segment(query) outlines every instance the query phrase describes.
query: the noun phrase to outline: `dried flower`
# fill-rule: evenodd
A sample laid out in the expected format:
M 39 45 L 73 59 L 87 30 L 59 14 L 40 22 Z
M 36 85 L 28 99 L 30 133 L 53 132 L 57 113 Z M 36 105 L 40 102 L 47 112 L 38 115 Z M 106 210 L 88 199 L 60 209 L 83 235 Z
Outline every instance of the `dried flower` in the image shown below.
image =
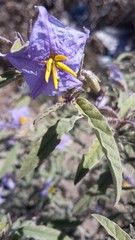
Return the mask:
M 75 88 L 79 88 L 83 85 L 77 78 L 77 73 L 80 67 L 84 52 L 84 48 L 86 41 L 89 36 L 89 30 L 84 27 L 84 33 L 73 29 L 69 27 L 67 27 L 57 19 L 49 14 L 45 8 L 41 6 L 38 6 L 39 13 L 38 18 L 34 25 L 31 33 L 30 40 L 28 45 L 23 47 L 18 51 L 13 52 L 9 53 L 5 56 L 16 68 L 23 72 L 24 78 L 31 89 L 32 97 L 35 98 L 42 93 L 47 96 L 62 95 L 62 92 Z

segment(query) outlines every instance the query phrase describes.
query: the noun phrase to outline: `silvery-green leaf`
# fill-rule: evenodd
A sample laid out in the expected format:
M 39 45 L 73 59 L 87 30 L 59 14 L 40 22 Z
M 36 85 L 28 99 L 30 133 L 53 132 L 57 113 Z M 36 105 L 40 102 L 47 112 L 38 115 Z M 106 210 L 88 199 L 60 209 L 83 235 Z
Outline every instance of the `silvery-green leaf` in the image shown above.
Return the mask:
M 78 215 L 82 215 L 82 214 L 84 211 L 89 209 L 89 207 L 94 203 L 92 202 L 96 202 L 99 197 L 101 198 L 101 194 L 102 195 L 98 190 L 96 185 L 93 189 L 94 190 L 88 191 L 84 196 L 83 195 L 80 199 L 74 206 L 72 213 L 73 216 Z
M 71 240 L 71 238 L 67 236 L 66 236 L 61 232 L 58 230 L 47 227 L 43 225 L 25 225 L 27 226 L 23 226 L 22 232 L 23 230 L 23 235 L 28 238 L 32 238 L 36 240 L 60 240 L 58 239 L 67 240 Z
M 74 182 L 76 184 L 88 173 L 91 168 L 92 168 L 97 164 L 104 154 L 102 150 L 102 149 L 101 145 L 97 139 L 96 139 L 90 147 L 87 153 L 83 155 L 81 162 L 79 164 L 76 174 Z
M 121 107 L 119 112 L 119 116 L 122 118 L 125 117 L 126 113 L 130 110 L 131 110 L 135 109 L 135 94 L 131 95 L 125 102 L 124 101 Z
M 89 123 L 96 135 L 102 147 L 102 149 L 106 156 L 108 161 L 109 166 L 112 176 L 115 188 L 115 205 L 119 201 L 121 193 L 122 183 L 122 170 L 121 161 L 116 143 L 111 130 L 106 120 L 103 115 L 99 112 L 97 108 L 87 100 L 81 97 L 76 100 L 78 111 L 87 117 Z
M 31 151 L 26 158 L 17 174 L 17 178 L 18 180 L 24 177 L 28 174 L 31 175 L 36 167 L 37 167 L 38 163 L 40 160 L 39 156 L 37 155 L 40 145 L 39 141 L 38 143 L 37 143 L 32 146 L 32 150 Z
M 73 116 L 69 118 L 63 118 L 57 121 L 57 123 L 49 128 L 40 141 L 33 145 L 32 149 L 28 156 L 27 157 L 18 173 L 18 179 L 22 178 L 23 177 L 27 174 L 28 174 L 32 173 L 37 166 L 42 163 L 42 162 L 56 147 L 60 142 L 61 139 L 63 135 L 67 134 L 73 127 L 76 121 L 82 117 L 79 116 Z
M 8 153 L 7 151 L 7 155 L 6 159 L 3 161 L 3 164 L 0 170 L 0 180 L 7 172 L 10 173 L 14 167 L 14 163 L 15 161 L 20 148 L 20 144 L 16 144 Z
M 92 214 L 93 217 L 104 227 L 108 234 L 114 238 L 116 240 L 132 240 L 134 239 L 130 239 L 132 238 L 124 231 L 115 223 L 107 218 L 101 215 L 97 214 Z

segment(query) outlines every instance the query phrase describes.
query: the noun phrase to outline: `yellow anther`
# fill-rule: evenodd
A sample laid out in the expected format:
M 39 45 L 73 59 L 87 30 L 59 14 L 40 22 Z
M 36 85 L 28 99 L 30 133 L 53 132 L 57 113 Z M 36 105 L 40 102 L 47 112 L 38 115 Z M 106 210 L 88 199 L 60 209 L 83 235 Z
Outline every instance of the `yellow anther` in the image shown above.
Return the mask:
M 59 61 L 68 60 L 68 58 L 66 56 L 62 55 L 57 55 L 54 57 L 54 61 Z
M 58 89 L 58 83 L 59 81 L 57 72 L 57 68 L 61 70 L 63 70 L 69 73 L 75 77 L 77 77 L 77 74 L 69 67 L 65 64 L 60 61 L 67 60 L 69 59 L 66 56 L 62 55 L 57 55 L 55 56 L 50 58 L 46 61 L 47 60 L 40 62 L 43 63 L 46 65 L 45 78 L 46 83 L 50 82 L 49 81 L 50 76 L 52 73 L 52 76 L 55 90 L 56 89 Z
M 65 101 L 66 100 L 62 97 L 58 97 L 58 102 L 62 102 L 61 103 Z
M 54 88 L 57 89 L 58 89 L 58 82 L 57 71 L 55 66 L 55 62 L 53 62 L 52 69 L 52 76 L 54 84 Z
M 20 124 L 22 125 L 27 123 L 27 118 L 25 117 L 20 117 L 19 120 Z
M 56 189 L 54 187 L 50 187 L 48 192 L 51 194 L 55 194 L 56 193 Z
M 132 186 L 131 183 L 125 180 L 124 180 L 122 184 L 122 188 L 123 187 L 127 188 L 125 187 L 131 187 Z
M 77 77 L 77 74 L 70 68 L 65 64 L 60 62 L 56 62 L 56 67 L 58 67 L 60 69 L 65 71 L 69 73 L 75 77 Z
M 46 68 L 45 75 L 45 79 L 46 83 L 48 83 L 51 72 L 52 68 L 53 59 L 51 57 L 46 63 Z

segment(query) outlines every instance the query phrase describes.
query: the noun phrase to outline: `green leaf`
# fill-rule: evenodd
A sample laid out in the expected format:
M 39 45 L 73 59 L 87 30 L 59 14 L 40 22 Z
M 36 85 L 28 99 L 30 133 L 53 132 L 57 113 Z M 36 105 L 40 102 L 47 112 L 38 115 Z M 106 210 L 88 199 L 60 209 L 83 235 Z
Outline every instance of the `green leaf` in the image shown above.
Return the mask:
M 134 94 L 130 96 L 123 104 L 119 112 L 119 114 L 121 118 L 125 117 L 126 113 L 130 110 L 131 110 L 135 109 L 135 94 Z
M 0 180 L 7 172 L 10 173 L 14 167 L 14 163 L 15 161 L 20 148 L 20 144 L 16 144 L 8 153 L 7 151 L 7 156 L 3 163 L 3 164 L 0 170 Z
M 79 112 L 86 116 L 87 116 L 88 120 L 89 123 L 96 135 L 102 147 L 102 149 L 106 156 L 108 161 L 109 166 L 112 176 L 115 188 L 115 204 L 117 204 L 120 198 L 122 185 L 122 170 L 121 161 L 116 143 L 111 130 L 106 120 L 102 114 L 98 111 L 98 109 L 87 100 L 83 98 L 78 98 L 76 101 Z
M 7 220 L 3 220 L 5 221 L 0 221 L 0 232 L 6 228 L 7 224 Z
M 120 228 L 117 224 L 103 216 L 98 214 L 92 214 L 93 217 L 105 228 L 109 235 L 113 237 L 116 240 L 133 240 L 127 233 Z
M 48 129 L 48 130 L 42 139 L 38 153 L 39 157 L 40 155 L 41 161 L 46 158 L 55 148 L 60 142 L 61 139 L 63 135 L 67 134 L 73 127 L 76 121 L 82 117 L 78 116 L 73 116 L 70 118 L 63 118 L 57 121 L 57 123 Z
M 1 89 L 4 85 L 5 86 L 10 83 L 21 78 L 22 76 L 20 72 L 16 70 L 10 70 L 12 71 L 8 71 L 0 75 L 0 87 Z
M 88 208 L 93 200 L 92 196 L 88 195 L 90 194 L 85 194 L 76 204 L 74 207 L 72 215 L 74 216 L 80 214 L 87 209 L 88 209 Z
M 28 174 L 32 173 L 37 166 L 42 163 L 42 162 L 56 147 L 60 142 L 61 139 L 63 135 L 67 134 L 73 127 L 76 121 L 82 117 L 79 116 L 73 116 L 70 118 L 63 118 L 59 120 L 58 120 L 56 124 L 50 127 L 44 135 L 41 141 L 37 143 L 33 146 L 32 150 L 24 162 L 22 166 L 17 175 L 18 179 L 19 179 L 23 177 L 27 174 Z
M 87 153 L 83 155 L 81 162 L 79 164 L 76 174 L 74 182 L 76 184 L 88 173 L 91 168 L 92 168 L 97 164 L 104 154 L 102 150 L 102 149 L 101 145 L 97 139 L 96 139 L 93 144 L 89 149 Z
M 69 219 L 65 219 L 61 218 L 63 219 L 58 219 L 52 220 L 48 223 L 48 227 L 54 228 L 58 229 L 57 228 L 61 230 L 66 228 L 70 228 L 71 229 L 75 228 L 82 223 L 82 221 Z
M 38 143 L 37 143 L 32 146 L 32 150 L 31 151 L 26 158 L 22 165 L 17 174 L 17 178 L 18 180 L 24 177 L 28 174 L 30 175 L 32 174 L 34 170 L 37 166 L 40 160 L 39 156 L 37 155 L 40 145 L 39 141 Z
M 7 220 L 5 216 L 4 217 L 1 221 L 0 224 L 0 239 L 4 239 L 2 240 L 7 239 L 7 235 L 9 230 L 9 223 L 8 225 Z
M 75 205 L 73 209 L 72 216 L 81 215 L 82 217 L 82 213 L 86 210 L 88 211 L 89 206 L 91 206 L 93 202 L 97 202 L 97 200 L 100 196 L 100 200 L 102 195 L 98 190 L 96 185 L 92 191 L 89 191 L 83 196 L 82 197 Z
M 27 225 L 23 227 L 23 233 L 25 237 L 29 238 L 33 238 L 37 240 L 71 240 L 71 238 L 70 238 L 59 231 L 42 225 L 36 226 L 37 225 L 33 225 L 29 226 Z

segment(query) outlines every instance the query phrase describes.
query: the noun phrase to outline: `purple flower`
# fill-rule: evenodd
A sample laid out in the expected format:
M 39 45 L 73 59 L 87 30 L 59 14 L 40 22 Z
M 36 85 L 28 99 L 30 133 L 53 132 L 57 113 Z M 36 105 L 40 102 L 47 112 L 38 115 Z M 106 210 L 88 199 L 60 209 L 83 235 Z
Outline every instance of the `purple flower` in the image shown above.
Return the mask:
M 30 108 L 26 105 L 24 106 L 23 106 L 19 108 L 17 108 L 10 110 L 10 114 L 12 119 L 10 122 L 0 122 L 0 131 L 1 131 L 8 128 L 16 129 L 20 128 L 20 127 L 28 122 L 29 121 L 27 121 L 30 114 Z M 13 141 L 11 144 L 12 145 L 14 145 Z
M 121 71 L 117 69 L 119 68 L 115 67 L 117 66 L 113 64 L 109 66 L 108 67 L 109 73 L 108 71 L 109 77 L 109 81 L 116 85 L 118 87 L 124 89 L 122 90 L 126 90 L 127 87 L 126 84 L 124 77 Z
M 12 109 L 10 112 L 12 118 L 12 122 L 10 123 L 10 127 L 14 127 L 17 128 L 21 126 L 22 125 L 27 123 L 27 118 L 30 114 L 30 110 L 28 106 L 26 105 L 24 106 L 23 106 L 19 108 Z
M 58 144 L 56 148 L 59 150 L 62 150 L 60 151 L 64 150 L 64 149 L 68 143 L 69 143 L 71 139 L 69 135 L 65 135 L 61 140 L 59 144 Z
M 46 196 L 48 194 L 49 190 L 51 187 L 52 182 L 51 179 L 48 179 L 48 180 L 44 187 L 40 192 L 41 197 L 42 196 Z
M 132 187 L 130 186 L 135 187 L 135 179 L 131 176 L 124 176 L 123 183 L 123 187 Z
M 12 176 L 13 175 L 7 174 L 2 178 L 2 180 L 1 181 L 4 188 L 12 190 L 15 188 L 16 184 Z
M 75 88 L 79 88 L 83 85 L 77 78 L 77 73 L 79 70 L 83 56 L 84 48 L 86 41 L 89 36 L 89 30 L 84 28 L 84 33 L 73 29 L 69 27 L 67 27 L 57 19 L 49 14 L 45 8 L 41 6 L 38 6 L 39 13 L 38 18 L 34 25 L 30 38 L 28 45 L 23 47 L 18 51 L 9 53 L 5 56 L 16 68 L 23 72 L 25 80 L 31 89 L 32 97 L 35 98 L 42 93 L 47 96 L 62 95 L 62 92 Z
M 16 184 L 14 179 L 12 175 L 8 173 L 1 179 L 0 184 L 0 205 L 4 203 L 6 199 L 5 198 L 6 194 L 5 189 L 11 190 L 9 191 L 11 192 L 16 186 Z

